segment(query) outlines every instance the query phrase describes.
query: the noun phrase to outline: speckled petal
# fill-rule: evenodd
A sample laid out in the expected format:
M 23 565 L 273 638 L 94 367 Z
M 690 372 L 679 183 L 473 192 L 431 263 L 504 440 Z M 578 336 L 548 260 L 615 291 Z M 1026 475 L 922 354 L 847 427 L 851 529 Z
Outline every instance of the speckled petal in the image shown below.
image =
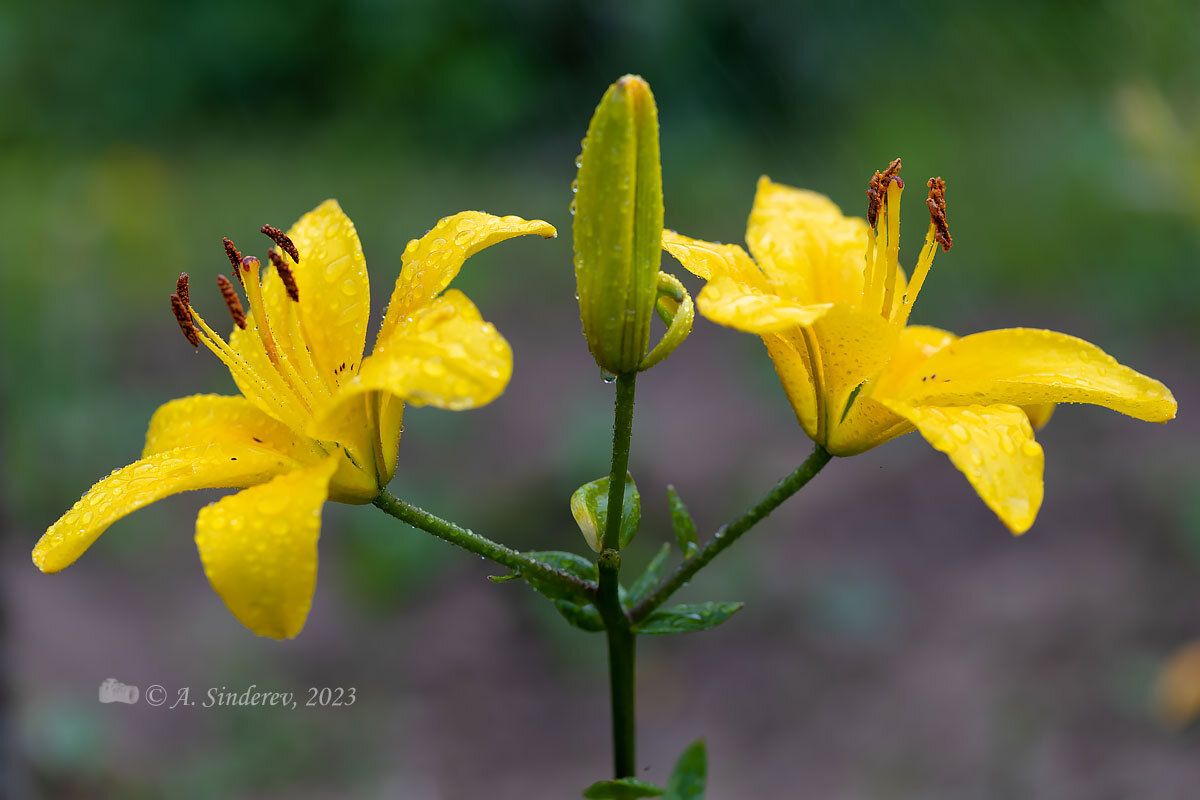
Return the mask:
M 817 320 L 812 327 L 819 351 L 822 384 L 826 399 L 827 431 L 832 432 L 845 413 L 850 395 L 865 381 L 878 375 L 884 368 L 897 345 L 898 331 L 877 313 L 860 311 L 847 305 L 837 305 Z
M 146 436 L 143 458 L 177 448 L 213 444 L 270 449 L 297 461 L 311 460 L 315 455 L 312 440 L 292 430 L 243 397 L 207 394 L 174 399 L 161 406 L 152 417 Z
M 167 496 L 185 491 L 208 488 L 241 488 L 269 480 L 272 476 L 297 468 L 298 463 L 270 450 L 231 444 L 212 444 L 194 447 L 182 447 L 155 454 L 115 471 L 97 483 L 41 537 L 32 554 L 35 565 L 44 572 L 51 573 L 59 571 L 70 565 L 114 522 L 136 510 Z
M 358 375 L 342 388 L 335 406 L 316 420 L 309 433 L 320 436 L 337 424 L 338 417 L 351 411 L 357 395 L 370 391 L 383 391 L 413 405 L 430 405 L 453 410 L 464 410 L 484 405 L 497 397 L 506 386 L 512 371 L 512 349 L 492 324 L 483 321 L 477 309 L 466 296 L 456 290 L 450 290 L 432 303 L 413 313 L 385 342 L 381 341 L 372 355 L 365 359 Z
M 1018 407 L 1009 405 L 938 407 L 916 407 L 884 399 L 884 404 L 897 414 L 908 419 L 935 448 L 947 454 L 985 502 L 1015 534 L 1024 533 L 1033 523 L 1043 499 L 1043 450 L 1036 441 L 1027 415 Z
M 315 589 L 317 566 L 317 541 L 320 533 L 321 509 L 327 497 L 329 482 L 338 465 L 336 455 L 315 465 L 280 475 L 269 482 L 227 497 L 200 510 L 196 524 L 196 543 L 208 580 L 236 618 L 258 635 L 281 639 L 295 637 L 304 626 Z
M 305 215 L 287 232 L 300 254 L 300 263 L 291 265 L 299 293 L 300 320 L 303 334 L 315 362 L 325 379 L 336 384 L 352 374 L 363 355 L 370 312 L 369 284 L 365 259 L 355 225 L 332 198 Z M 283 286 L 274 270 L 264 283 L 272 295 L 272 305 L 278 307 Z M 281 319 L 276 327 L 283 331 L 285 327 Z
M 808 436 L 815 439 L 817 435 L 817 408 L 815 391 L 807 349 L 799 331 L 786 331 L 762 336 L 782 386 L 798 420 Z
M 450 284 L 468 258 L 481 250 L 514 237 L 533 234 L 548 238 L 557 237 L 556 229 L 546 222 L 538 220 L 529 221 L 516 216 L 499 217 L 482 212 L 466 211 L 441 219 L 425 236 L 409 241 L 402 258 L 403 267 L 393 292 L 376 345 L 390 339 L 395 327 L 418 309 L 430 302 Z

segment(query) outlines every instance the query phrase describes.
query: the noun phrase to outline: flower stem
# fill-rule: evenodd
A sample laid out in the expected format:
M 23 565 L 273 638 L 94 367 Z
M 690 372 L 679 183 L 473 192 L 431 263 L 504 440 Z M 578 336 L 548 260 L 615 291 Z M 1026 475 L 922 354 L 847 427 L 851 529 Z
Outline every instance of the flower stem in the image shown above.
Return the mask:
M 591 596 L 595 596 L 597 589 L 596 585 L 565 572 L 534 560 L 519 552 L 404 501 L 384 489 L 373 501 L 374 505 L 390 515 L 412 526 L 481 556 L 528 576 Z
M 602 536 L 602 550 L 597 562 L 599 581 L 595 604 L 606 627 L 609 661 L 614 765 L 614 778 L 633 777 L 636 773 L 636 638 L 628 616 L 620 604 L 619 595 L 620 545 L 619 536 L 632 431 L 636 373 L 624 373 L 617 378 L 614 414 L 614 429 L 606 526 Z
M 755 505 L 737 519 L 722 526 L 702 549 L 684 562 L 648 596 L 630 611 L 628 617 L 635 626 L 661 605 L 720 553 L 729 547 L 741 536 L 809 482 L 832 458 L 831 454 L 818 444 L 810 456 L 795 470 L 784 478 Z

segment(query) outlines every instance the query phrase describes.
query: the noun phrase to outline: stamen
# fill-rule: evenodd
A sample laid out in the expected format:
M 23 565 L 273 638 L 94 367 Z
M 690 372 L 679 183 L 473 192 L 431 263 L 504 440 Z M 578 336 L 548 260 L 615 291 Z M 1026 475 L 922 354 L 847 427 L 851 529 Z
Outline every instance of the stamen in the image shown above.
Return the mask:
M 298 288 L 293 273 L 282 257 L 274 249 L 268 252 L 269 259 L 279 275 L 284 285 L 290 299 L 295 302 L 298 302 Z
M 242 329 L 246 329 L 247 325 L 244 310 L 236 291 L 227 277 L 223 274 L 217 276 L 217 281 L 219 289 L 232 317 L 235 324 Z
M 177 293 L 170 296 L 172 310 L 182 332 L 192 346 L 196 348 L 200 347 L 200 341 L 189 312 L 186 306 Z
M 300 257 L 297 249 L 291 239 L 282 231 L 269 225 L 262 225 L 260 232 L 272 239 L 275 243 L 289 255 L 295 263 L 299 263 Z
M 224 249 L 231 264 L 234 272 L 240 283 L 243 283 L 240 269 L 242 256 L 229 238 L 223 238 Z
M 904 183 L 898 176 L 901 166 L 901 158 L 893 160 L 883 172 L 876 171 L 871 179 L 866 193 L 869 199 L 868 205 L 867 220 L 873 229 L 877 226 L 879 212 L 881 207 L 888 201 L 886 196 L 888 185 L 892 179 L 898 180 L 901 189 Z
M 176 293 L 185 308 L 190 305 L 189 284 L 189 275 L 185 272 L 180 274 L 177 280 L 177 289 Z
M 952 245 L 952 240 L 949 230 L 946 216 L 945 183 L 941 177 L 930 178 L 927 185 L 930 190 L 927 202 L 931 217 L 931 222 L 936 230 L 935 238 L 941 244 L 943 251 L 948 251 Z

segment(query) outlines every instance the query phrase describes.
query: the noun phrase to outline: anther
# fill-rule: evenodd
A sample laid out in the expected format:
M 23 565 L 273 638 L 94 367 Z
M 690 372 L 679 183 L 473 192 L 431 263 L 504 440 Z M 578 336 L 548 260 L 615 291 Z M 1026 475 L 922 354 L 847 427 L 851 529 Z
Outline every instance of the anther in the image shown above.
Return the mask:
M 185 272 L 179 275 L 177 282 L 176 293 L 185 309 L 190 305 L 189 284 L 189 275 Z
M 948 251 L 952 245 L 952 240 L 946 216 L 945 182 L 939 177 L 929 179 L 927 185 L 930 191 L 926 202 L 931 216 L 931 222 L 935 229 L 935 238 L 942 246 L 943 251 Z
M 200 341 L 190 314 L 185 304 L 178 294 L 170 295 L 172 310 L 182 332 L 192 346 L 198 349 Z
M 240 328 L 245 329 L 247 325 L 244 310 L 236 291 L 227 277 L 223 274 L 217 276 L 217 284 L 234 322 Z
M 240 252 L 229 238 L 223 238 L 223 242 L 226 254 L 236 273 L 243 257 Z
M 282 231 L 269 225 L 263 225 L 259 231 L 271 239 L 292 258 L 294 262 L 299 263 L 300 257 L 297 248 L 289 237 Z
M 290 268 L 279 254 L 273 250 L 267 252 L 272 263 L 279 275 L 291 300 L 298 302 L 298 288 L 293 274 Z
M 901 166 L 901 159 L 897 158 L 891 162 L 883 172 L 876 171 L 874 175 L 870 180 L 866 193 L 868 197 L 867 221 L 873 229 L 877 226 L 879 211 L 886 204 L 888 184 L 894 180 L 902 190 L 904 185 L 899 173 Z

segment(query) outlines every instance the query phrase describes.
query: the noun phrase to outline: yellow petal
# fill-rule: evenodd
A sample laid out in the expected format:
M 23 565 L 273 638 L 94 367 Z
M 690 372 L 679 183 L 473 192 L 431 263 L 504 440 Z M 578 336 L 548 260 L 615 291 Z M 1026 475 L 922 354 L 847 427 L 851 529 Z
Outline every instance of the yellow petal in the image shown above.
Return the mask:
M 540 220 L 528 221 L 516 216 L 499 217 L 477 211 L 465 211 L 442 219 L 424 236 L 410 241 L 402 257 L 403 267 L 395 287 L 376 343 L 386 342 L 392 335 L 394 327 L 419 308 L 427 304 L 450 284 L 468 258 L 481 250 L 514 237 L 534 234 L 553 239 L 558 234 L 553 226 Z
M 344 376 L 351 374 L 363 355 L 370 312 L 369 281 L 361 244 L 354 225 L 332 198 L 305 215 L 287 232 L 300 254 L 300 262 L 292 266 L 299 293 L 299 311 L 303 335 L 318 368 L 326 380 L 337 382 Z M 283 284 L 272 269 L 265 283 L 264 293 L 270 290 L 272 301 L 266 312 L 270 318 L 273 309 L 289 301 L 282 299 Z M 272 320 L 272 330 L 278 339 L 283 337 L 286 326 L 281 318 L 277 324 Z M 290 347 L 298 349 L 301 343 L 292 342 Z
M 1200 642 L 1193 642 L 1180 648 L 1170 657 L 1159 676 L 1156 689 L 1158 711 L 1165 722 L 1174 727 L 1182 728 L 1200 717 Z
M 897 345 L 898 331 L 877 313 L 861 311 L 846 305 L 836 305 L 813 323 L 812 329 L 819 351 L 820 379 L 825 397 L 826 430 L 832 432 L 846 414 L 847 404 L 851 396 L 863 382 L 878 375 L 884 368 Z
M 52 573 L 68 567 L 114 522 L 138 509 L 165 497 L 185 491 L 208 488 L 239 488 L 260 483 L 299 466 L 297 462 L 267 449 L 229 444 L 211 444 L 192 447 L 182 447 L 154 454 L 115 471 L 97 483 L 41 537 L 33 552 L 33 561 L 43 572 Z
M 890 359 L 880 375 L 866 383 L 841 421 L 836 423 L 831 430 L 827 447 L 834 455 L 845 456 L 859 454 L 912 430 L 912 425 L 872 398 L 876 396 L 887 397 L 919 370 L 927 359 L 939 350 L 954 341 L 956 337 L 947 331 L 927 326 L 909 326 L 901 331 L 896 347 Z
M 386 485 L 394 474 L 397 467 L 399 443 L 403 429 L 403 414 L 405 405 L 403 399 L 390 394 L 383 394 L 380 400 L 379 417 L 379 435 L 384 473 L 380 478 L 381 485 Z
M 1026 412 L 1034 429 L 1039 430 L 1045 426 L 1049 421 L 1057 405 L 1049 402 L 1040 404 L 1025 405 L 1021 406 L 1022 410 Z
M 1034 439 L 1029 419 L 1020 408 L 1009 405 L 977 405 L 946 407 L 924 406 L 916 407 L 890 400 L 880 400 L 897 414 L 909 420 L 936 449 L 947 454 L 985 502 L 1015 534 L 1024 533 L 1032 524 L 1043 500 L 1043 450 Z
M 724 275 L 720 275 L 710 280 L 698 296 L 697 305 L 702 314 L 714 322 L 748 332 L 762 334 L 772 333 L 803 325 L 811 325 L 831 308 L 832 304 L 814 305 L 801 305 L 772 293 L 758 290 Z
M 1175 417 L 1177 404 L 1169 389 L 1159 382 L 1122 365 L 1098 347 L 1080 339 L 1053 331 L 1032 329 L 1003 329 L 966 336 L 941 350 L 927 361 L 919 376 L 913 376 L 895 397 L 913 405 L 947 405 L 977 403 L 1004 403 L 1023 406 L 1035 404 L 1072 402 L 1098 404 L 1142 420 L 1163 422 Z
M 784 294 L 802 303 L 855 303 L 860 298 L 863 286 L 864 255 L 869 233 L 865 219 L 844 216 L 838 206 L 821 194 L 774 183 L 764 175 L 759 181 L 752 211 L 748 222 L 746 239 L 754 258 L 771 281 L 780 287 Z
M 786 395 L 800 424 L 808 436 L 815 439 L 817 435 L 817 404 L 808 351 L 800 331 L 784 331 L 762 336 Z
M 690 272 L 707 281 L 720 277 L 726 277 L 752 288 L 765 291 L 768 287 L 764 275 L 741 246 L 716 243 L 686 237 L 665 229 L 662 236 L 662 247 Z
M 146 436 L 143 458 L 181 447 L 215 444 L 270 449 L 297 461 L 311 460 L 318 454 L 311 439 L 296 432 L 264 412 L 244 397 L 209 395 L 190 396 L 173 400 L 160 407 L 152 417 Z
M 336 455 L 317 464 L 280 475 L 268 482 L 224 498 L 200 510 L 196 525 L 196 543 L 208 579 L 234 616 L 256 634 L 278 639 L 294 637 L 302 629 L 311 606 L 317 572 L 317 548 L 322 506 L 326 500 L 329 482 L 338 465 Z
M 512 349 L 492 324 L 483 321 L 472 301 L 456 289 L 448 292 L 415 312 L 394 330 L 390 338 L 379 343 L 374 353 L 364 360 L 358 375 L 343 387 L 332 407 L 314 421 L 309 434 L 323 436 L 337 424 L 339 418 L 352 410 L 360 393 L 372 391 L 385 392 L 413 405 L 429 405 L 452 410 L 464 410 L 484 405 L 497 397 L 506 386 L 512 371 Z

